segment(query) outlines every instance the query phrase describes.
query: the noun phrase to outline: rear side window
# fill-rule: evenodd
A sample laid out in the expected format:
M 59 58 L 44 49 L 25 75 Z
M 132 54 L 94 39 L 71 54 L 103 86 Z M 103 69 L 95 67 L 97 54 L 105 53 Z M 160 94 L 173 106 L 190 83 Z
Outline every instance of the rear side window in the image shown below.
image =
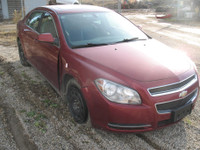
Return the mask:
M 41 12 L 33 12 L 29 17 L 26 22 L 26 24 L 34 30 L 38 32 L 38 29 L 39 23 L 43 13 Z

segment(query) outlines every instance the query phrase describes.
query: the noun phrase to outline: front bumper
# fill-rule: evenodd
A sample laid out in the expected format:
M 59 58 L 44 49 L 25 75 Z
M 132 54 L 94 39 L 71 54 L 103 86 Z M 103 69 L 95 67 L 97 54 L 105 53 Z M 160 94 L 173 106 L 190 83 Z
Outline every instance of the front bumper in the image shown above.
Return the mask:
M 119 104 L 108 101 L 97 89 L 95 85 L 82 89 L 83 94 L 86 100 L 90 115 L 91 121 L 94 127 L 101 128 L 113 131 L 120 132 L 140 132 L 149 131 L 164 127 L 177 122 L 182 119 L 174 120 L 174 116 L 172 112 L 182 107 L 186 107 L 186 105 L 191 104 L 191 109 L 194 108 L 195 103 L 197 99 L 199 91 L 198 82 L 193 85 L 187 89 L 189 94 L 185 97 L 189 97 L 189 95 L 196 91 L 195 97 L 191 97 L 187 102 L 182 105 L 172 109 L 167 112 L 163 113 L 159 113 L 156 106 L 161 103 L 161 101 L 166 103 L 172 101 L 177 98 L 177 93 L 172 94 L 168 97 L 167 95 L 154 98 L 150 96 L 149 97 L 145 96 L 141 99 L 146 99 L 152 103 L 144 103 L 141 105 L 131 105 Z

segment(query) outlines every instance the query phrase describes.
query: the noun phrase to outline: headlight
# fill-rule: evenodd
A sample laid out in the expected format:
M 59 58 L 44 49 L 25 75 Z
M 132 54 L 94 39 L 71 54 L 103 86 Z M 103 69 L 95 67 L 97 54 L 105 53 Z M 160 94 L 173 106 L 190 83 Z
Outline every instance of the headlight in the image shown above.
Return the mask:
M 197 67 L 195 63 L 191 61 L 193 66 L 197 73 L 198 73 L 198 71 Z
M 95 83 L 98 88 L 103 95 L 109 100 L 113 102 L 125 104 L 133 104 L 137 105 L 141 104 L 141 100 L 139 94 L 134 90 L 129 88 L 113 82 L 103 79 L 98 79 L 94 81 L 96 82 Z

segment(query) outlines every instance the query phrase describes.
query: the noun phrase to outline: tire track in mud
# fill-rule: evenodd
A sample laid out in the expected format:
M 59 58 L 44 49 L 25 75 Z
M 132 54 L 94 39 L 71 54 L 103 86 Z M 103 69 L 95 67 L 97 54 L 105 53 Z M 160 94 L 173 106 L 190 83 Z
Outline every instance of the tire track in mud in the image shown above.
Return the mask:
M 151 141 L 148 137 L 143 134 L 136 134 L 136 136 L 142 139 L 154 148 L 154 149 L 159 150 L 165 150 L 165 148 L 160 146 L 154 142 Z
M 4 61 L 4 59 L 1 55 L 0 58 L 0 63 Z
M 25 131 L 22 124 L 21 123 L 15 111 L 16 110 L 7 104 L 5 103 L 4 102 L 5 97 L 4 93 L 1 93 L 0 96 L 0 107 L 3 111 L 3 116 L 1 117 L 4 117 L 6 121 L 7 131 L 7 132 L 11 133 L 13 137 L 9 137 L 12 138 L 15 142 L 16 146 L 21 150 L 36 150 L 39 148 L 36 145 L 25 132 Z M 1 56 L 0 57 L 0 67 L 4 66 L 5 62 L 4 63 L 5 59 Z M 0 77 L 1 79 L 1 75 Z
M 20 75 L 15 72 L 16 67 L 12 66 L 12 63 L 3 61 L 6 59 L 1 56 L 0 57 L 0 64 L 3 69 L 13 81 L 12 85 L 8 85 L 13 87 L 16 92 L 17 90 L 18 95 L 16 95 L 20 98 L 22 98 L 21 100 L 25 101 L 29 100 L 28 101 L 34 109 L 35 110 L 38 112 L 43 111 L 43 109 L 45 113 L 50 119 L 50 116 L 55 115 L 61 117 L 57 114 L 61 113 L 63 114 L 62 109 L 49 111 L 44 105 L 38 98 L 42 95 L 46 95 L 48 96 L 42 98 L 46 99 L 44 98 L 50 99 L 49 93 L 54 93 L 53 95 L 53 97 L 57 97 L 55 92 L 53 90 L 53 89 L 47 86 L 47 87 L 45 86 L 49 83 L 45 83 L 45 85 L 37 84 L 32 85 L 34 84 L 28 81 L 31 81 L 29 80 L 23 81 Z M 14 123 L 13 125 L 12 121 L 19 121 L 19 119 L 17 119 L 16 114 L 13 113 L 13 116 L 15 117 L 7 116 L 9 121 L 8 122 L 13 135 L 14 137 L 16 132 L 15 130 L 23 127 L 18 126 L 14 126 L 17 128 L 13 128 Z M 71 150 L 72 149 L 79 149 L 74 143 L 70 143 Z M 29 143 L 28 139 L 26 136 L 24 143 Z M 7 113 L 8 112 L 8 107 L 9 106 L 5 107 Z M 15 110 L 11 108 L 10 108 L 12 113 Z M 33 150 L 39 149 L 35 147 L 34 146 Z M 22 145 L 27 149 L 23 144 L 19 143 L 19 145 Z M 24 134 L 20 132 L 17 134 L 21 133 L 23 137 Z M 49 112 L 53 112 L 53 114 L 51 113 Z
M 66 107 L 59 97 L 46 81 L 42 85 L 41 83 L 37 84 L 32 83 L 30 79 L 24 81 L 21 76 L 21 75 L 15 72 L 16 68 L 14 67 L 12 63 L 8 62 L 1 61 L 1 66 L 7 73 L 13 81 L 13 85 L 12 85 L 17 92 L 19 97 L 23 97 L 23 101 L 27 100 L 37 111 L 43 111 L 47 116 L 53 123 L 54 128 L 58 131 L 57 134 L 65 139 L 70 145 L 71 149 L 80 149 L 84 148 L 88 144 L 93 144 L 93 147 L 87 146 L 86 147 L 91 149 L 110 149 L 115 148 L 115 145 L 119 145 L 118 149 L 123 148 L 122 144 L 125 144 L 125 147 L 129 149 L 134 149 L 139 146 L 133 144 L 125 139 L 123 137 L 127 136 L 123 134 L 110 134 L 105 131 L 97 131 L 98 135 L 97 135 L 89 129 L 80 125 L 74 124 L 70 117 L 68 119 L 69 113 L 66 109 Z M 146 137 L 141 134 L 140 136 L 136 135 L 130 136 L 133 141 L 136 138 L 142 139 L 139 141 L 143 141 L 141 145 L 145 144 L 150 146 L 149 148 L 159 149 L 163 149 L 151 141 Z M 59 107 L 53 109 L 45 107 L 43 102 L 38 98 L 42 96 L 42 99 L 49 99 L 56 98 L 55 103 L 58 103 Z M 80 135 L 84 137 L 82 140 L 76 141 Z M 83 142 L 83 144 L 77 146 L 77 142 Z M 107 145 L 107 142 L 111 140 L 109 139 L 112 138 L 110 144 Z M 75 131 L 67 131 L 72 129 L 76 128 Z M 24 143 L 31 143 L 31 141 L 27 141 Z M 2 56 L 0 60 L 5 60 Z M 69 124 L 64 124 L 63 120 Z M 17 120 L 16 116 L 12 119 Z M 14 110 L 10 111 L 14 114 Z M 57 116 L 53 119 L 52 116 Z M 77 131 L 80 134 L 76 134 Z M 74 125 L 75 127 L 70 127 Z M 26 137 L 25 139 L 30 139 Z M 140 147 L 142 149 L 144 148 Z M 6 116 L 9 117 L 11 116 Z M 18 142 L 20 141 L 15 141 Z
M 62 104 L 59 107 L 59 109 L 49 109 L 44 106 L 44 103 L 37 99 L 41 96 L 44 98 L 42 99 L 45 99 L 57 98 L 58 96 L 55 92 L 45 80 L 45 85 L 39 84 L 34 84 L 30 82 L 30 80 L 23 81 L 21 78 L 21 76 L 15 72 L 15 67 L 12 66 L 12 63 L 8 62 L 4 62 L 2 63 L 1 63 L 3 70 L 8 73 L 8 75 L 12 78 L 13 82 L 13 86 L 17 92 L 19 96 L 24 98 L 21 100 L 28 100 L 34 108 L 38 111 L 43 110 L 43 111 L 51 120 L 51 121 L 55 122 L 63 120 L 65 120 L 65 118 L 63 118 L 63 115 L 65 115 L 69 116 L 69 112 L 66 109 L 66 108 L 65 104 L 60 101 L 58 102 Z M 59 135 L 66 139 L 66 141 L 69 141 L 71 145 L 72 149 L 82 149 L 76 146 L 76 142 L 75 140 L 71 140 L 72 135 L 71 134 L 64 131 L 63 132 L 61 127 L 66 125 L 59 125 L 55 128 L 57 128 Z M 81 131 L 82 134 L 84 134 L 85 130 L 79 127 L 78 131 Z M 53 115 L 58 119 L 54 119 L 50 117 Z M 97 143 L 95 144 L 99 145 L 97 146 L 102 148 L 102 146 Z M 90 139 L 90 140 L 94 140 L 93 144 L 95 141 L 94 139 Z M 53 97 L 51 94 L 48 93 L 53 93 Z M 74 125 L 73 122 L 72 125 Z M 2 59 L 3 61 L 3 56 Z M 30 92 L 31 90 L 31 94 Z
M 0 138 L 1 136 L 0 143 L 0 150 L 13 149 L 18 149 L 17 146 L 17 144 L 14 139 L 12 133 L 11 133 L 7 123 L 8 119 L 6 118 L 5 109 L 3 106 L 2 100 L 3 102 L 2 96 L 1 94 L 0 99 Z
M 12 134 L 16 143 L 18 148 L 21 150 L 36 150 L 38 149 L 37 145 L 33 142 L 27 134 L 25 134 L 24 129 L 22 124 L 21 126 L 21 123 L 15 111 L 12 107 L 9 106 L 4 104 L 2 107 L 3 108 L 5 112 L 5 116 L 7 119 L 7 123 L 9 130 Z

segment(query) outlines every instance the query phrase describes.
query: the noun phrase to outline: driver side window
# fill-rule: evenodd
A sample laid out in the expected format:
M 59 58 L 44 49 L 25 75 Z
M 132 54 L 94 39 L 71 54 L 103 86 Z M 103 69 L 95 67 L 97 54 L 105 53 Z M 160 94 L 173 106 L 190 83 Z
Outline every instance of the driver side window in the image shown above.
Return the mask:
M 40 26 L 40 30 L 39 33 L 51 33 L 54 38 L 58 38 L 57 32 L 56 30 L 52 16 L 48 13 L 47 12 L 45 13 L 44 14 L 42 18 Z

